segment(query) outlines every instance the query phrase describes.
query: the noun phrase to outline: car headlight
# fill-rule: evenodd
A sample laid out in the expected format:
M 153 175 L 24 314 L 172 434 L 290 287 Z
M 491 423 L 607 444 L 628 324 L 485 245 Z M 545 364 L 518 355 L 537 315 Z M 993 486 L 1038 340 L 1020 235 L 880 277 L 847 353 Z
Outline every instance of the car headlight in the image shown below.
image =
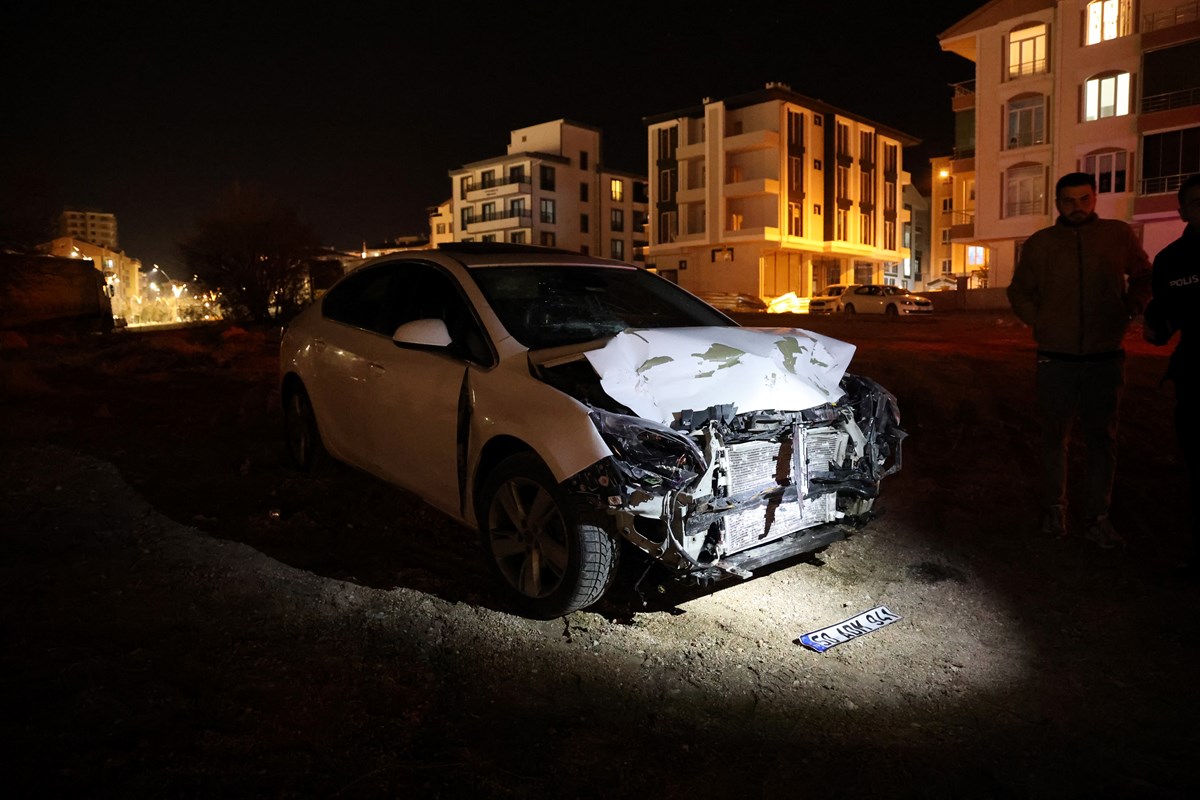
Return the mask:
M 672 489 L 680 489 L 690 486 L 708 469 L 702 452 L 694 441 L 664 425 L 642 418 L 593 409 L 590 416 L 598 431 L 611 450 L 618 466 L 627 477 L 646 488 L 666 486 Z

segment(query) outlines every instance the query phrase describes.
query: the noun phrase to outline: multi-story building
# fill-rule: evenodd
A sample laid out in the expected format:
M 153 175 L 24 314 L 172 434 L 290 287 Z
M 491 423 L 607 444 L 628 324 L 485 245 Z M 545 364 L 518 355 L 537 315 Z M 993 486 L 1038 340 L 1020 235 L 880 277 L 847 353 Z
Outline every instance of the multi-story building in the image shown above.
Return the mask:
M 644 176 L 606 169 L 601 159 L 601 130 L 569 120 L 559 120 L 512 131 L 506 155 L 468 164 L 451 172 L 453 241 L 489 241 L 543 245 L 628 261 L 639 260 L 645 243 L 646 183 Z
M 930 228 L 931 205 L 929 196 L 924 194 L 912 183 L 905 183 L 902 187 L 902 201 L 907 218 L 903 223 L 901 249 L 909 253 L 900 264 L 898 285 L 919 291 L 926 288 L 925 284 L 929 276 L 929 267 L 931 255 Z
M 971 240 L 971 232 L 975 214 L 975 189 L 974 174 L 963 170 L 963 161 L 947 156 L 931 158 L 932 175 L 930 209 L 932 263 L 926 277 L 925 289 L 931 290 L 965 288 L 987 288 L 989 284 L 989 248 Z
M 113 251 L 118 250 L 117 222 L 114 214 L 88 210 L 66 209 L 61 214 L 59 220 L 59 236 L 87 242 Z
M 111 298 L 113 316 L 132 323 L 140 318 L 143 302 L 141 272 L 141 263 L 138 259 L 130 258 L 122 251 L 118 251 L 80 239 L 69 237 L 59 237 L 40 246 L 41 251 L 60 257 L 91 260 L 96 269 L 103 274 L 107 294 Z
M 1192 0 L 992 0 L 938 36 L 942 47 L 975 63 L 975 80 L 955 87 L 956 150 L 947 167 L 952 188 L 950 241 L 982 250 L 990 286 L 1008 286 L 1023 240 L 1055 219 L 1054 183 L 1061 174 L 1077 171 L 1093 173 L 1098 184 L 1097 214 L 1131 222 L 1151 257 L 1182 230 L 1174 194 L 1182 180 L 1200 171 L 1200 5 Z
M 764 300 L 788 294 L 807 297 L 833 283 L 905 283 L 900 265 L 908 255 L 900 240 L 906 217 L 901 204 L 901 188 L 908 180 L 902 164 L 902 149 L 919 141 L 894 129 L 796 93 L 784 84 L 768 83 L 764 89 L 722 100 L 706 99 L 698 106 L 646 118 L 651 182 L 650 244 L 646 259 L 661 274 L 700 295 L 746 295 Z

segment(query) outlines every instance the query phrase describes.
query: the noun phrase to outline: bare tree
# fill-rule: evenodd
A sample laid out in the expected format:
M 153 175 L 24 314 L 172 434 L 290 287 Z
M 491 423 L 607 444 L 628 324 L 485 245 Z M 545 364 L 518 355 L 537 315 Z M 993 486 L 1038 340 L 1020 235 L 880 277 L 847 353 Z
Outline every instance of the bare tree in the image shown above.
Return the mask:
M 179 245 L 190 271 L 219 292 L 227 314 L 232 317 L 264 322 L 288 318 L 307 295 L 308 261 L 318 246 L 318 238 L 313 227 L 300 221 L 295 213 L 260 186 L 234 184 L 215 210 L 197 220 L 195 233 Z

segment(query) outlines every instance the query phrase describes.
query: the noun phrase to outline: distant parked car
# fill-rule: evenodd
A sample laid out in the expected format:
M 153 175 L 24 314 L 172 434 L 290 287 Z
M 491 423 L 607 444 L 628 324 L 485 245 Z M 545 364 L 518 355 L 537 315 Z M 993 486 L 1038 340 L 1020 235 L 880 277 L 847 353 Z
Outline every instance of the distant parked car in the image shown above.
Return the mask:
M 833 284 L 828 286 L 818 295 L 811 298 L 809 302 L 808 313 L 813 314 L 826 314 L 837 313 L 841 311 L 841 296 L 848 287 L 844 284 Z
M 883 314 L 891 316 L 930 314 L 933 310 L 933 303 L 927 298 L 913 294 L 898 286 L 867 284 L 867 285 L 850 285 L 840 297 L 840 304 L 843 312 L 847 314 L 865 313 L 872 314 Z
M 281 346 L 280 385 L 289 453 L 302 469 L 314 468 L 326 454 L 411 491 L 452 517 L 479 528 L 488 560 L 513 605 L 528 616 L 552 618 L 596 603 L 611 585 L 622 548 L 659 561 L 680 580 L 707 582 L 726 576 L 747 577 L 757 568 L 824 547 L 843 536 L 841 522 L 866 522 L 883 477 L 899 469 L 902 431 L 895 398 L 877 383 L 846 371 L 855 347 L 835 339 L 794 328 L 745 328 L 674 284 L 636 266 L 557 250 L 510 245 L 460 243 L 371 260 L 348 273 L 288 325 Z

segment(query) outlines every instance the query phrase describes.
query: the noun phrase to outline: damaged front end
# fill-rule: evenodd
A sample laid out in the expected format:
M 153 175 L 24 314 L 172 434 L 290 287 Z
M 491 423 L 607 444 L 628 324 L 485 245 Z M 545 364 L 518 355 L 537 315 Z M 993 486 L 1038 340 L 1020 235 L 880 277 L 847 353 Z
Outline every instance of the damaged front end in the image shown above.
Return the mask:
M 753 569 L 793 555 L 815 551 L 845 536 L 844 523 L 859 525 L 868 519 L 882 479 L 900 469 L 903 432 L 895 398 L 876 381 L 846 373 L 839 384 L 843 394 L 836 401 L 793 412 L 760 411 L 740 412 L 732 404 L 680 411 L 670 426 L 630 414 L 606 410 L 589 401 L 591 419 L 613 454 L 564 482 L 564 486 L 591 509 L 610 515 L 613 531 L 683 576 L 705 581 L 726 574 L 748 577 Z

